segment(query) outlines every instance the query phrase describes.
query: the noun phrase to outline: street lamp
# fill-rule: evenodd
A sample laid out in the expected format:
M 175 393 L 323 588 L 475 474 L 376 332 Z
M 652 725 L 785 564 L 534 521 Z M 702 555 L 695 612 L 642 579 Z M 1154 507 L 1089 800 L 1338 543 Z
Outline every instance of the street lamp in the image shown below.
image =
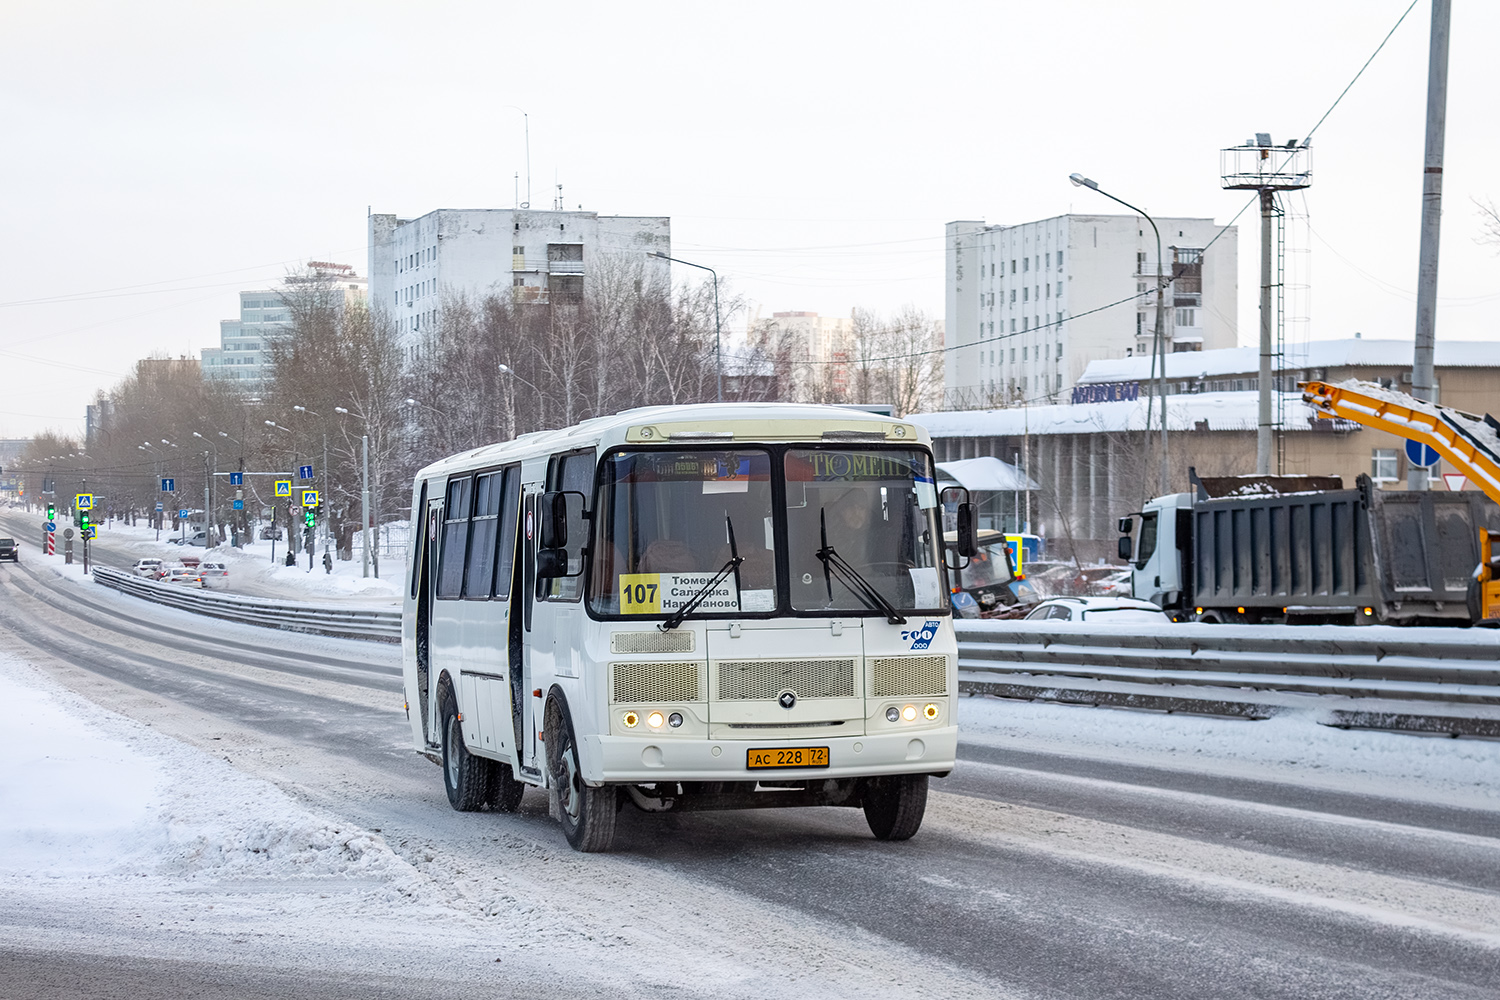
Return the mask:
M 659 251 L 647 254 L 653 257 L 690 266 L 708 271 L 713 277 L 716 329 L 716 346 L 715 350 L 717 375 L 717 390 L 716 401 L 723 402 L 723 382 L 721 340 L 721 326 L 717 275 L 715 270 L 709 267 L 679 259 Z
M 538 392 L 542 392 L 539 388 L 522 376 L 514 369 L 510 366 L 504 363 L 498 363 L 498 370 L 503 374 L 507 374 L 523 382 Z M 415 400 L 407 400 L 410 403 Z
M 1157 277 L 1155 321 L 1152 368 L 1157 380 L 1157 394 L 1160 398 L 1161 412 L 1160 444 L 1161 462 L 1159 477 L 1160 492 L 1164 495 L 1170 490 L 1164 338 L 1164 303 L 1165 285 L 1162 268 L 1163 262 L 1160 234 L 1155 222 L 1148 214 L 1139 208 L 1101 189 L 1095 181 L 1079 173 L 1072 173 L 1068 179 L 1074 186 L 1087 187 L 1137 213 L 1152 226 L 1156 241 Z M 1149 399 L 1146 430 L 1149 436 L 1150 414 Z

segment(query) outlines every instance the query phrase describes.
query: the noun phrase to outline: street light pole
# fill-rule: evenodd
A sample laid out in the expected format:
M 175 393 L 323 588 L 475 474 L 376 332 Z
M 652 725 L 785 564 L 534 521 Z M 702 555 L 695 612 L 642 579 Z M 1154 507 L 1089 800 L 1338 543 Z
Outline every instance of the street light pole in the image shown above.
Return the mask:
M 715 353 L 716 359 L 717 381 L 716 402 L 723 402 L 723 376 L 721 342 L 721 324 L 717 275 L 715 270 L 707 266 L 679 259 L 659 251 L 649 253 L 649 256 L 698 268 L 709 272 L 713 278 L 716 330 L 716 342 Z
M 1159 488 L 1163 496 L 1170 491 L 1170 485 L 1165 368 L 1166 359 L 1164 337 L 1164 302 L 1165 288 L 1161 239 L 1156 223 L 1148 214 L 1139 208 L 1101 189 L 1095 181 L 1075 172 L 1069 179 L 1073 185 L 1089 188 L 1137 213 L 1151 225 L 1156 240 L 1157 276 L 1155 322 L 1152 369 L 1157 381 L 1157 394 L 1160 398 L 1161 415 Z M 1151 403 L 1148 399 L 1147 432 L 1149 436 Z

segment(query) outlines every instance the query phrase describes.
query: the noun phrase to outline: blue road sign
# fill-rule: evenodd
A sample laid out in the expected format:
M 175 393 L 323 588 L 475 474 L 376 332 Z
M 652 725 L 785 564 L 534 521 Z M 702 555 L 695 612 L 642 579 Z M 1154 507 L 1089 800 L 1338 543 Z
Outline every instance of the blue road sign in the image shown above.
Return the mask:
M 162 478 L 161 483 L 161 492 L 175 492 L 175 480 L 172 478 Z
M 231 507 L 235 510 L 244 510 L 244 500 L 234 500 Z
M 159 512 L 163 511 L 164 507 L 163 503 L 159 502 L 155 504 L 155 510 Z
M 178 514 L 178 518 L 186 518 L 190 516 L 191 511 L 188 509 L 179 509 Z
M 1423 443 L 1413 440 L 1406 440 L 1405 445 L 1405 453 L 1409 461 L 1414 465 L 1422 467 L 1429 467 L 1437 463 L 1440 457 L 1434 449 Z
M 310 465 L 306 465 L 302 466 L 299 466 L 299 478 L 302 480 L 311 480 L 313 477 L 313 467 Z
M 231 472 L 229 477 L 231 486 L 243 486 L 243 473 L 237 472 Z
M 45 530 L 49 532 L 55 532 L 56 528 L 56 523 L 51 521 L 47 522 L 46 521 Z

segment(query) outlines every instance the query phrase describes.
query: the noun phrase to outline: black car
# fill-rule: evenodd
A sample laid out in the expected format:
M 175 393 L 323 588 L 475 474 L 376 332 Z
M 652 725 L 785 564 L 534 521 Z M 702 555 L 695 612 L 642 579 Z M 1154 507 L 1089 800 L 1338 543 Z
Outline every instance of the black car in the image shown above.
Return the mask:
M 19 562 L 19 547 L 13 538 L 0 538 L 0 560 L 9 560 L 15 562 Z

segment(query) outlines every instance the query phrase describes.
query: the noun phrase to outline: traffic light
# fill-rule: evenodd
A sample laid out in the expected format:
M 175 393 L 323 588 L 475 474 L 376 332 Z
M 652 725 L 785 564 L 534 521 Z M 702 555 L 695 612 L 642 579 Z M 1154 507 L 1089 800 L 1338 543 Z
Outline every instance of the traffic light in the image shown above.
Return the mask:
M 46 520 L 50 522 L 55 520 L 55 502 L 49 501 L 46 508 Z
M 315 525 L 315 514 L 313 510 L 309 509 L 304 512 L 304 520 L 306 527 L 311 528 Z
M 86 510 L 79 511 L 79 529 L 87 535 L 90 528 L 90 513 Z

